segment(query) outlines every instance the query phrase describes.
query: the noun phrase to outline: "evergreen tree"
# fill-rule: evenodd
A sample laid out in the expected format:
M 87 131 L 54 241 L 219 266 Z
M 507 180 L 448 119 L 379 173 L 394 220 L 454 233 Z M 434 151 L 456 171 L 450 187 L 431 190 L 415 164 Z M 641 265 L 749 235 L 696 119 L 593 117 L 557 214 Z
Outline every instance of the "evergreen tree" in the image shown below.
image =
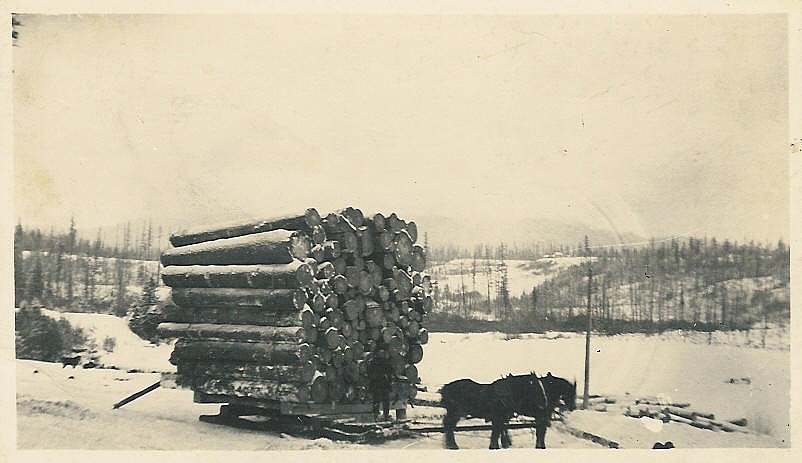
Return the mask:
M 35 298 L 41 301 L 43 296 L 44 286 L 43 272 L 42 268 L 41 259 L 37 256 L 34 261 L 34 264 L 29 284 L 28 285 L 28 295 L 31 299 Z
M 18 223 L 15 228 L 14 239 L 14 271 L 15 293 L 15 306 L 19 307 L 22 302 L 25 298 L 25 272 L 23 258 L 23 240 L 24 232 L 21 223 Z

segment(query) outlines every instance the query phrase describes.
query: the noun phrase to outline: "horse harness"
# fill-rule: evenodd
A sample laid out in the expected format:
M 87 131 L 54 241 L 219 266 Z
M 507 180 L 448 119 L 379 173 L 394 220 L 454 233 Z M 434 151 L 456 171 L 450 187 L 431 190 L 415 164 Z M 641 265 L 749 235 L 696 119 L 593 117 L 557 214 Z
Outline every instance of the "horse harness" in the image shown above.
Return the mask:
M 502 407 L 512 410 L 521 410 L 523 404 L 520 402 L 524 400 L 523 396 L 517 401 L 516 401 L 509 381 L 497 381 L 492 384 L 492 390 L 494 398 L 499 401 Z M 535 377 L 538 385 L 545 401 L 547 404 L 549 400 L 544 387 L 540 378 Z

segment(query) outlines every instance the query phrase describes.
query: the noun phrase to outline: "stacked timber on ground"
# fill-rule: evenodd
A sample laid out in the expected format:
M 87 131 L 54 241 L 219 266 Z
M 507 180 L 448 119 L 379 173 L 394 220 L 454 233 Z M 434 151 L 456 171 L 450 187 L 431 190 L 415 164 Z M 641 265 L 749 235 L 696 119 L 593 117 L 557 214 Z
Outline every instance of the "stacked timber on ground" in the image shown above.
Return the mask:
M 162 335 L 178 338 L 170 361 L 178 367 L 178 381 L 205 395 L 287 403 L 360 403 L 368 400 L 368 366 L 377 353 L 385 351 L 394 374 L 390 399 L 405 402 L 415 396 L 419 379 L 416 365 L 422 359 L 428 333 L 421 322 L 432 307 L 430 276 L 423 273 L 426 263 L 425 249 L 417 243 L 417 226 L 394 215 L 365 217 L 359 209 L 349 208 L 321 217 L 315 209 L 308 209 L 305 214 L 256 222 L 183 230 L 170 235 L 172 247 L 161 255 L 163 283 L 171 287 L 173 304 L 165 310 L 166 321 L 158 326 Z
M 745 419 L 729 421 L 716 420 L 714 414 L 695 410 L 689 408 L 690 404 L 686 403 L 675 403 L 665 404 L 655 400 L 639 399 L 634 405 L 626 407 L 624 411 L 625 416 L 637 418 L 646 417 L 661 420 L 666 423 L 675 422 L 713 431 L 736 432 L 748 433 Z

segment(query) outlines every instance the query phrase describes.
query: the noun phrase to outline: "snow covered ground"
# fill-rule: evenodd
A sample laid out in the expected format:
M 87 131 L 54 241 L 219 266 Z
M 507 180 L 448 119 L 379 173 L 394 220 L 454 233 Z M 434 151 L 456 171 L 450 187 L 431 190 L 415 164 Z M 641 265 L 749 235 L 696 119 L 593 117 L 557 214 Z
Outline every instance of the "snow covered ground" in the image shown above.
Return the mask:
M 283 449 L 366 448 L 361 446 L 322 439 L 313 440 L 230 428 L 199 422 L 198 415 L 217 413 L 218 406 L 194 404 L 190 390 L 161 388 L 115 411 L 112 404 L 160 379 L 158 374 L 124 372 L 133 368 L 144 371 L 175 371 L 167 360 L 172 348 L 168 345 L 150 347 L 128 330 L 123 319 L 97 314 L 45 313 L 64 317 L 93 335 L 100 346 L 105 336 L 116 338 L 115 352 L 103 353 L 102 363 L 116 366 L 122 370 L 76 369 L 55 364 L 25 360 L 16 360 L 18 448 L 238 450 Z M 684 425 L 629 418 L 611 408 L 608 412 L 578 411 L 567 416 L 566 424 L 618 442 L 625 448 L 650 448 L 654 442 L 670 440 L 681 447 L 788 447 L 789 351 L 781 349 L 761 349 L 736 345 L 708 343 L 704 337 L 672 333 L 659 336 L 629 335 L 593 338 L 590 391 L 617 398 L 620 404 L 644 396 L 689 402 L 694 409 L 715 413 L 718 419 L 746 418 L 753 434 L 733 434 L 696 429 Z M 507 341 L 502 333 L 458 334 L 432 333 L 419 369 L 422 380 L 431 392 L 446 382 L 467 376 L 487 383 L 506 373 L 545 372 L 577 380 L 582 391 L 584 336 L 564 333 L 525 335 Z M 552 448 L 602 448 L 596 444 L 570 435 L 557 426 L 548 431 L 547 444 Z M 431 434 L 415 440 L 391 441 L 376 448 L 441 448 L 441 434 Z M 463 448 L 486 449 L 488 432 L 459 433 L 458 439 Z M 531 430 L 513 432 L 515 447 L 532 447 Z M 410 417 L 437 420 L 437 414 L 420 407 L 410 410 Z
M 476 259 L 476 277 L 475 288 L 473 281 L 473 258 L 455 259 L 443 264 L 433 265 L 429 271 L 442 289 L 448 286 L 451 292 L 459 292 L 463 283 L 466 292 L 475 290 L 482 295 L 486 294 L 489 280 L 490 286 L 491 296 L 495 298 L 495 284 L 500 278 L 498 267 L 499 261 L 494 260 Z M 530 293 L 535 286 L 554 276 L 561 270 L 583 263 L 587 259 L 580 257 L 545 257 L 535 260 L 506 260 L 508 275 L 508 286 L 510 294 L 514 296 L 519 296 L 524 293 Z M 489 279 L 487 273 L 488 263 L 491 270 Z
M 83 329 L 84 333 L 97 345 L 100 363 L 107 367 L 114 366 L 123 370 L 136 369 L 147 372 L 175 372 L 175 367 L 168 360 L 172 351 L 172 343 L 167 343 L 156 345 L 140 338 L 129 329 L 125 319 L 108 314 L 60 312 L 44 309 L 42 313 L 55 319 L 64 318 L 73 326 Z M 112 352 L 108 352 L 103 349 L 103 341 L 107 338 L 113 339 L 115 345 Z
M 591 338 L 591 359 L 590 393 L 636 398 L 657 396 L 673 401 L 690 402 L 695 409 L 714 413 L 718 419 L 747 418 L 749 429 L 768 436 L 781 447 L 789 443 L 790 357 L 788 351 L 702 343 L 695 335 L 686 339 L 680 336 L 621 335 Z M 558 376 L 577 380 L 579 393 L 583 388 L 585 339 L 583 335 L 571 334 L 522 335 L 519 339 L 506 340 L 502 333 L 461 334 L 433 333 L 418 370 L 423 382 L 435 390 L 441 385 L 454 379 L 468 377 L 478 381 L 489 382 L 509 372 L 518 374 L 534 371 L 542 375 L 549 371 Z M 744 382 L 730 383 L 730 379 L 749 378 L 750 385 Z

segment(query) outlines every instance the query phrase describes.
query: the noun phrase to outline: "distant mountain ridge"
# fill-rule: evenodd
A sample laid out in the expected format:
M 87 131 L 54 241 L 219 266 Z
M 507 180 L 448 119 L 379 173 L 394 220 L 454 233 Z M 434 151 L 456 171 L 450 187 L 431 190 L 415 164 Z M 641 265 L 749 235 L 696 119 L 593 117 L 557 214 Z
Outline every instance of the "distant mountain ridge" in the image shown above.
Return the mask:
M 622 232 L 618 234 L 612 230 L 596 227 L 585 223 L 541 218 L 525 218 L 486 222 L 473 222 L 465 218 L 454 218 L 442 216 L 421 216 L 415 218 L 422 239 L 425 232 L 428 236 L 429 244 L 433 246 L 446 246 L 451 245 L 468 248 L 481 244 L 504 243 L 508 245 L 529 245 L 539 243 L 558 246 L 561 244 L 571 246 L 582 242 L 587 234 L 591 246 L 602 246 L 644 242 L 647 238 L 631 232 Z
M 418 226 L 420 236 L 418 241 L 423 242 L 425 232 L 428 236 L 429 244 L 433 246 L 454 246 L 462 248 L 470 248 L 479 244 L 499 244 L 528 246 L 534 244 L 574 246 L 588 236 L 591 246 L 602 246 L 644 242 L 648 238 L 626 231 L 619 234 L 612 230 L 576 221 L 541 218 L 514 218 L 503 220 L 488 220 L 478 221 L 463 217 L 457 217 L 422 215 L 407 215 L 406 219 L 415 221 Z M 155 217 L 151 219 L 142 217 L 132 218 L 129 222 L 134 241 L 142 231 L 142 227 L 150 220 L 154 236 L 161 227 L 161 239 L 159 244 L 162 249 L 167 246 L 170 233 L 187 226 L 202 225 L 212 225 L 249 219 L 258 220 L 270 217 L 258 217 L 234 211 L 228 213 L 191 217 Z M 93 240 L 99 228 L 107 244 L 120 243 L 125 223 L 107 224 L 99 227 L 87 226 L 79 222 L 76 224 L 80 236 Z M 57 231 L 66 230 L 67 223 L 60 227 L 55 227 Z

